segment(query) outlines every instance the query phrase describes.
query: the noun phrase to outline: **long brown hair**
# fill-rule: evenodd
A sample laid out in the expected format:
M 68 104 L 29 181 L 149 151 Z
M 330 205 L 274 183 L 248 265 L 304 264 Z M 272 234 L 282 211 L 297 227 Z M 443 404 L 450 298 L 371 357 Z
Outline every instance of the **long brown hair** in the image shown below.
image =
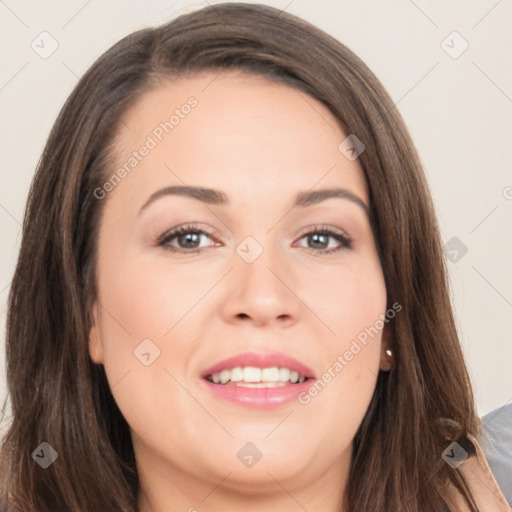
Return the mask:
M 346 497 L 353 511 L 447 511 L 446 484 L 452 482 L 475 510 L 472 496 L 461 474 L 442 461 L 441 454 L 451 441 L 463 441 L 468 433 L 477 434 L 479 427 L 471 387 L 454 322 L 439 231 L 426 179 L 403 121 L 388 94 L 366 65 L 343 44 L 301 19 L 268 6 L 225 3 L 185 14 L 165 25 L 131 33 L 102 55 L 80 80 L 64 106 L 50 134 L 31 187 L 24 219 L 21 250 L 10 292 L 7 326 L 7 378 L 12 420 L 0 450 L 0 503 L 9 511 L 136 511 L 139 483 L 129 429 L 110 392 L 103 367 L 91 362 L 87 349 L 91 323 L 90 307 L 97 291 L 93 280 L 102 202 L 93 193 L 112 172 L 113 143 L 123 112 L 148 90 L 171 78 L 206 71 L 239 70 L 289 85 L 316 98 L 330 109 L 346 134 L 355 134 L 367 147 L 359 157 L 370 191 L 371 222 L 386 283 L 389 305 L 399 301 L 403 309 L 394 319 L 396 367 L 389 372 L 380 372 L 372 401 L 356 434 Z M 48 442 L 58 453 L 58 460 L 44 471 L 30 455 L 42 442 Z

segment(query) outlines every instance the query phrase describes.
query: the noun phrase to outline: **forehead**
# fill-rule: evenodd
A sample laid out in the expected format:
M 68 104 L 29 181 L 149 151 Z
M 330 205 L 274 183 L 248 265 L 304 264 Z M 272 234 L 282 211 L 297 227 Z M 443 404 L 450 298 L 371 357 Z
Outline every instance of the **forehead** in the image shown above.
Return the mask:
M 298 191 L 335 186 L 347 187 L 367 202 L 367 185 L 358 160 L 350 161 L 339 149 L 339 145 L 346 137 L 332 113 L 320 102 L 303 92 L 283 84 L 271 82 L 263 78 L 224 72 L 220 74 L 206 73 L 163 83 L 140 97 L 136 103 L 124 116 L 115 143 L 115 167 L 110 172 L 124 166 L 129 172 L 129 179 L 124 179 L 116 194 L 125 194 L 135 200 L 142 194 L 150 194 L 156 187 L 177 184 L 205 186 L 225 191 L 241 199 L 287 199 Z M 131 157 L 133 167 L 125 165 Z

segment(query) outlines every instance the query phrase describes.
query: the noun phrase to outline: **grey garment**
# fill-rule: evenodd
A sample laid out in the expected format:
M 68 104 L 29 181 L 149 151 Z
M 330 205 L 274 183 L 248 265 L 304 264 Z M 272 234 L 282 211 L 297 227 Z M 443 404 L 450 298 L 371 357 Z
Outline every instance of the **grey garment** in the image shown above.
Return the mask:
M 478 439 L 492 473 L 497 482 L 499 487 L 508 503 L 512 507 L 512 403 L 509 403 L 490 412 L 481 418 L 482 424 L 482 434 Z

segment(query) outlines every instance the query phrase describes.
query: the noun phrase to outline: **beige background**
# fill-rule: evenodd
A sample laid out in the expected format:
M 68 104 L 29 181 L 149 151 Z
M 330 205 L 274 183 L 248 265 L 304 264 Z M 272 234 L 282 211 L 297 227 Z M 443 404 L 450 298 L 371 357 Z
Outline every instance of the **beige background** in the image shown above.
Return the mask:
M 467 248 L 467 253 L 456 262 L 448 261 L 455 307 L 464 350 L 475 389 L 478 410 L 481 415 L 512 400 L 512 269 L 512 174 L 511 170 L 512 120 L 512 3 L 508 0 L 460 0 L 451 2 L 354 0 L 330 1 L 283 0 L 263 2 L 303 17 L 328 32 L 355 51 L 377 75 L 396 102 L 410 130 L 425 167 L 433 193 L 445 243 L 456 236 Z M 82 74 L 102 52 L 123 36 L 140 27 L 161 23 L 176 15 L 214 2 L 91 0 L 44 1 L 0 0 L 0 97 L 1 122 L 0 223 L 1 228 L 0 271 L 0 400 L 5 397 L 4 349 L 6 302 L 19 246 L 22 216 L 29 185 L 49 130 L 64 101 Z M 31 43 L 51 49 L 49 36 L 39 36 L 45 30 L 58 42 L 58 49 L 45 60 L 31 48 Z

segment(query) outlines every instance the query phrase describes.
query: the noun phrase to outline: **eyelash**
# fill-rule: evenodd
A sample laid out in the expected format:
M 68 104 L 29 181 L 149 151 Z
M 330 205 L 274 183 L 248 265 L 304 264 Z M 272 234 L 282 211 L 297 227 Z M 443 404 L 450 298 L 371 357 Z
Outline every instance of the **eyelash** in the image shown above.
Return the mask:
M 159 236 L 157 240 L 157 246 L 175 253 L 189 254 L 200 253 L 204 248 L 200 248 L 187 250 L 174 247 L 168 244 L 175 238 L 191 233 L 213 237 L 210 233 L 200 229 L 195 225 L 191 224 L 178 227 Z M 347 235 L 328 226 L 315 226 L 313 229 L 301 235 L 300 240 L 305 237 L 317 234 L 326 235 L 335 239 L 340 243 L 340 247 L 333 249 L 329 249 L 317 250 L 313 248 L 306 248 L 315 253 L 326 254 L 330 254 L 338 252 L 344 249 L 352 249 L 352 239 Z

